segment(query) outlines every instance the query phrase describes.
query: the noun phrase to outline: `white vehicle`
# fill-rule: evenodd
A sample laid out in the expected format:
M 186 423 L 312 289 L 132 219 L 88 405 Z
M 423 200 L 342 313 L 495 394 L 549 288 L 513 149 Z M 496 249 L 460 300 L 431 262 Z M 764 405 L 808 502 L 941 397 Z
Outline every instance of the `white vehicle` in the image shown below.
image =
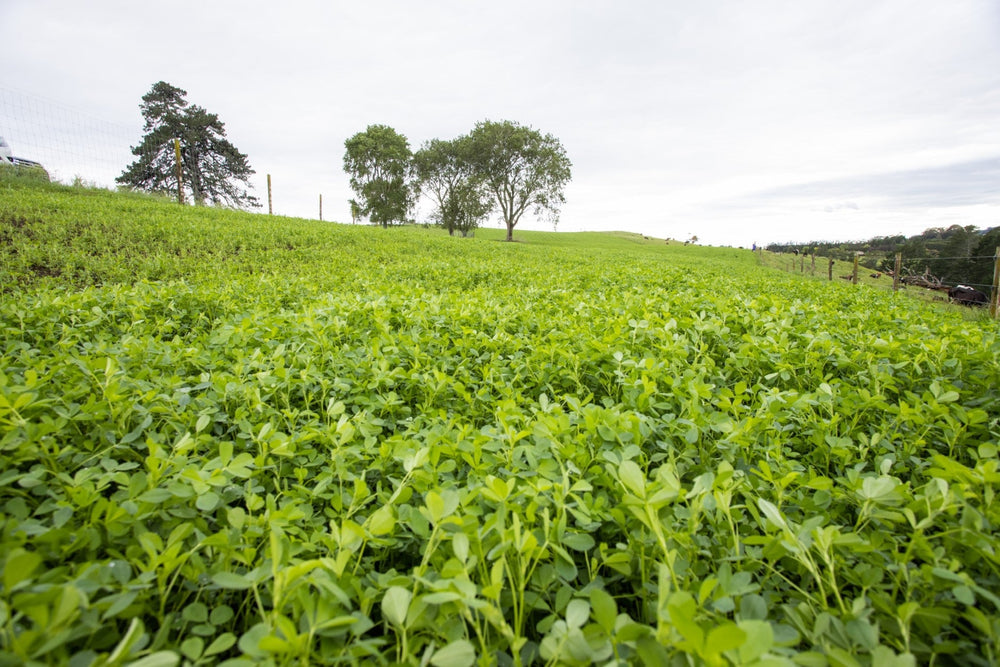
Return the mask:
M 40 163 L 25 159 L 13 156 L 12 150 L 10 146 L 4 138 L 0 135 L 0 163 L 4 163 L 20 167 L 44 169 Z

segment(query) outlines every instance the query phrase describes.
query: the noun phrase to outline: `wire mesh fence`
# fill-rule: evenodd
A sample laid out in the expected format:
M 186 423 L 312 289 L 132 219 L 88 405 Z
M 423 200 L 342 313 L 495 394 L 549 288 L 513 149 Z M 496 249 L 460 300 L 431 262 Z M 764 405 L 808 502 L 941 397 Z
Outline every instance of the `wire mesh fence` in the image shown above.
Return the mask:
M 13 89 L 0 87 L 0 133 L 11 146 L 14 156 L 40 162 L 49 173 L 51 179 L 69 183 L 77 180 L 104 187 L 114 187 L 115 179 L 132 160 L 131 147 L 141 136 L 141 125 L 130 126 L 101 119 L 68 105 Z
M 136 158 L 132 153 L 132 146 L 140 144 L 143 136 L 143 122 L 137 110 L 134 124 L 108 121 L 71 105 L 0 85 L 0 134 L 10 145 L 15 157 L 41 163 L 53 181 L 115 189 L 115 181 Z M 266 189 L 262 194 L 268 197 L 268 212 L 276 212 L 271 201 L 270 174 L 261 174 L 250 183 L 251 188 Z M 314 215 L 300 205 L 294 214 L 303 217 Z M 314 206 L 315 199 L 310 198 L 310 209 Z M 278 213 L 293 215 L 288 211 Z

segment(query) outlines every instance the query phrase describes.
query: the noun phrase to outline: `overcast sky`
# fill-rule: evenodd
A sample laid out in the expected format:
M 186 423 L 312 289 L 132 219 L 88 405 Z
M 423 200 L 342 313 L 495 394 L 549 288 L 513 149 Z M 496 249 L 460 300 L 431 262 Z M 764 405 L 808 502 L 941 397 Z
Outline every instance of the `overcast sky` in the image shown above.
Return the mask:
M 1000 4 L 997 0 L 589 1 L 266 1 L 0 0 L 0 130 L 20 157 L 43 159 L 62 180 L 114 178 L 141 137 L 140 98 L 160 79 L 188 91 L 187 100 L 219 115 L 231 140 L 256 168 L 255 193 L 266 203 L 265 173 L 272 176 L 275 213 L 316 218 L 322 193 L 325 219 L 349 221 L 347 201 L 352 197 L 342 166 L 345 139 L 374 123 L 388 124 L 407 137 L 413 150 L 432 138 L 448 139 L 466 133 L 480 120 L 514 120 L 558 137 L 574 165 L 559 230 L 626 230 L 717 245 L 748 245 L 754 242 L 860 239 L 953 224 L 1000 225 Z M 53 128 L 79 117 L 70 134 Z M 525 218 L 519 228 L 552 228 Z

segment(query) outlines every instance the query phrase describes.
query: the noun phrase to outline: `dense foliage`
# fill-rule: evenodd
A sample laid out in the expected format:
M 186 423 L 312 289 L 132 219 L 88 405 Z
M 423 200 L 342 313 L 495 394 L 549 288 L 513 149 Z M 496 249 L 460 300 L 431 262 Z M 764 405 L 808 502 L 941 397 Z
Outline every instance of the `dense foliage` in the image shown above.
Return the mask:
M 438 232 L 401 227 L 388 235 L 363 228 L 190 208 L 107 193 L 0 185 L 0 556 L 0 663 L 100 665 L 405 663 L 443 666 L 475 663 L 832 665 L 995 664 L 1000 654 L 1000 577 L 995 493 L 1000 482 L 1000 343 L 997 326 L 860 287 L 803 281 L 759 268 L 750 252 L 665 245 L 623 235 L 524 234 L 524 244 L 463 241 Z

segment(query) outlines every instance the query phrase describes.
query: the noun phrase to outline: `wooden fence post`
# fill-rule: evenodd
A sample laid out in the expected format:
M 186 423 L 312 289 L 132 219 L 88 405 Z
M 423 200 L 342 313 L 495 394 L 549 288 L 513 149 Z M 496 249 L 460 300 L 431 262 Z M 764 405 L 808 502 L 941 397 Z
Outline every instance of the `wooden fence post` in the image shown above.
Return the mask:
M 272 196 L 271 175 L 267 173 L 267 179 L 268 201 L 268 210 L 270 216 L 273 212 L 272 203 Z
M 176 170 L 178 197 L 178 203 L 184 205 L 183 191 L 181 151 L 179 138 L 175 138 L 174 143 Z
M 857 251 L 854 255 L 853 266 L 852 280 L 852 284 L 857 285 L 858 283 L 859 257 Z
M 322 209 L 322 194 L 319 194 L 319 220 L 322 221 L 323 219 L 322 214 L 323 216 Z
M 900 282 L 901 262 L 902 256 L 901 252 L 897 252 L 895 257 L 895 261 L 893 279 L 893 291 L 898 291 Z
M 811 257 L 811 275 L 815 276 L 816 264 L 816 256 L 814 253 Z
M 804 255 L 803 255 L 801 256 L 800 257 L 800 273 L 804 273 Z
M 831 281 L 833 280 L 833 269 L 835 261 L 833 258 L 829 258 L 828 273 L 828 280 Z
M 1000 245 L 996 249 L 994 258 L 995 262 L 990 307 L 990 313 L 995 319 L 1000 317 Z

